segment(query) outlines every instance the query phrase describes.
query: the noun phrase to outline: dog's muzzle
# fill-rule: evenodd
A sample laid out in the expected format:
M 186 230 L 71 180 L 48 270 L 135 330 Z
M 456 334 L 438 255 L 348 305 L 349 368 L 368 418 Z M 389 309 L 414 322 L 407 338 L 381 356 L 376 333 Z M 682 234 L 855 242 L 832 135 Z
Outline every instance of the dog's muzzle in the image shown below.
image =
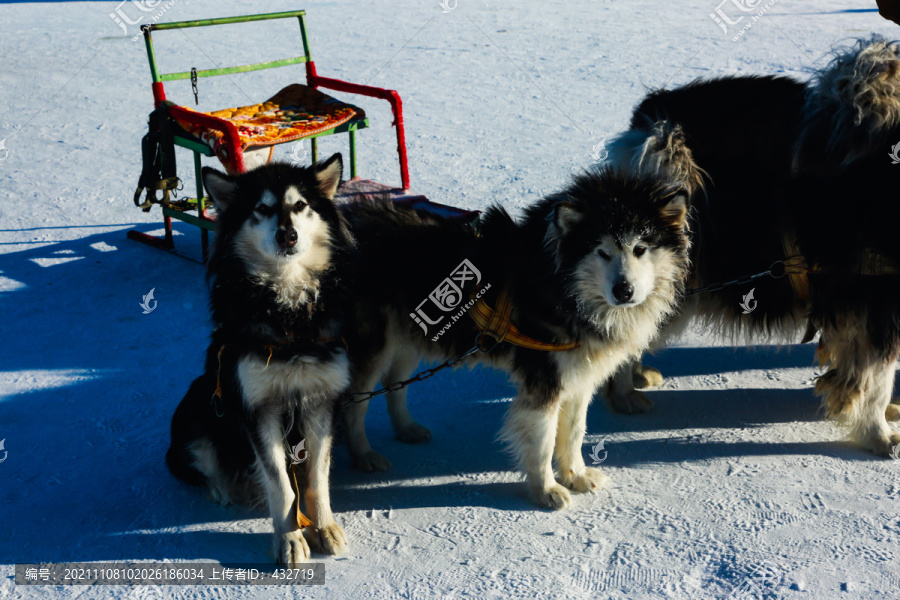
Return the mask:
M 293 248 L 296 244 L 298 240 L 298 234 L 295 228 L 291 227 L 282 229 L 280 227 L 276 232 L 275 236 L 276 242 L 280 248 L 285 249 Z

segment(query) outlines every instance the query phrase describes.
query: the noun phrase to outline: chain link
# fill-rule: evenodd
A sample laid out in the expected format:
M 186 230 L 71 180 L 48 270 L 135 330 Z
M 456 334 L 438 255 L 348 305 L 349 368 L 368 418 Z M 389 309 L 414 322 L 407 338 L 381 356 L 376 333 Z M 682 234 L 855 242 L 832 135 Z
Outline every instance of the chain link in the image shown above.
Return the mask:
M 406 380 L 392 383 L 382 388 L 369 392 L 362 392 L 346 394 L 342 397 L 349 399 L 339 407 L 343 409 L 351 405 L 369 400 L 375 397 L 400 390 L 405 388 L 413 383 L 423 381 L 448 368 L 454 367 L 467 358 L 480 351 L 483 350 L 477 345 L 464 352 L 448 359 L 439 365 L 420 372 Z
M 733 280 L 711 284 L 698 288 L 693 288 L 686 290 L 685 295 L 688 296 L 701 292 L 714 292 L 732 286 L 745 284 L 765 276 L 770 276 L 776 279 L 779 279 L 785 276 L 786 272 L 784 261 L 774 261 L 768 270 L 756 274 L 743 276 Z
M 198 75 L 197 70 L 194 66 L 191 70 L 190 79 L 193 94 L 195 98 L 195 105 L 199 105 L 198 90 Z

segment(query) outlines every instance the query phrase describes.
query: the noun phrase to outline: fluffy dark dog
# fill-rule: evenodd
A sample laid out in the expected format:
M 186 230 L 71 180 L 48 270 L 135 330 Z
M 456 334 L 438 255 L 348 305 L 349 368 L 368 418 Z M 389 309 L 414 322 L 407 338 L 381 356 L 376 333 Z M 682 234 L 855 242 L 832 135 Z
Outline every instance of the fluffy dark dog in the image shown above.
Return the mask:
M 872 39 L 840 54 L 807 85 L 788 79 L 768 77 L 731 78 L 700 82 L 650 95 L 635 111 L 630 130 L 613 142 L 612 163 L 637 173 L 658 175 L 691 191 L 695 210 L 692 286 L 700 286 L 766 270 L 776 260 L 800 253 L 811 268 L 808 277 L 811 293 L 802 292 L 803 280 L 761 278 L 745 285 L 700 294 L 682 307 L 685 319 L 695 315 L 723 331 L 755 339 L 771 335 L 796 340 L 804 330 L 808 338 L 821 331 L 817 356 L 826 373 L 818 379 L 815 391 L 823 396 L 828 415 L 848 424 L 854 441 L 877 454 L 889 455 L 900 439 L 885 420 L 900 416 L 896 406 L 890 405 L 895 363 L 900 353 L 900 282 L 896 270 L 871 268 L 875 265 L 897 265 L 900 258 L 900 205 L 892 198 L 898 177 L 888 155 L 900 138 L 900 63 L 898 45 Z M 649 409 L 649 401 L 633 388 L 659 383 L 658 374 L 634 364 L 635 373 L 625 368 L 615 380 L 612 401 L 621 410 L 632 412 Z
M 481 299 L 494 308 L 503 289 L 509 294 L 513 323 L 524 336 L 547 343 L 578 342 L 578 348 L 554 352 L 505 344 L 471 358 L 508 371 L 519 388 L 500 435 L 508 442 L 538 504 L 559 509 L 570 504 L 569 490 L 586 493 L 603 484 L 607 478 L 597 469 L 586 467 L 581 454 L 587 408 L 596 388 L 626 360 L 639 355 L 677 304 L 688 262 L 685 194 L 654 179 L 627 177 L 607 169 L 579 176 L 567 189 L 530 207 L 518 223 L 500 208 L 489 208 L 477 230 L 466 224 L 423 216 L 382 203 L 363 203 L 349 207 L 347 216 L 360 247 L 354 273 L 360 290 L 355 313 L 360 322 L 347 340 L 354 369 L 352 391 L 372 390 L 380 380 L 387 383 L 408 378 L 420 360 L 442 360 L 472 348 L 479 330 L 465 310 Z M 347 409 L 348 439 L 357 467 L 367 470 L 386 468 L 387 461 L 371 449 L 364 432 L 365 402 Z M 399 438 L 413 441 L 429 437 L 428 431 L 414 421 L 406 408 L 405 389 L 387 395 L 389 412 Z
M 207 270 L 212 282 L 210 301 L 215 329 L 207 352 L 204 375 L 195 380 L 173 416 L 167 463 L 172 474 L 188 483 L 205 486 L 219 502 L 266 502 L 274 525 L 274 551 L 279 564 L 296 565 L 310 556 L 310 545 L 326 553 L 339 553 L 347 543 L 331 512 L 328 482 L 334 404 L 349 382 L 349 365 L 342 337 L 347 320 L 348 296 L 340 276 L 354 241 L 332 201 L 342 173 L 341 157 L 337 154 L 315 167 L 303 168 L 275 163 L 232 178 L 210 168 L 203 169 L 204 184 L 218 211 L 214 249 Z M 291 481 L 293 465 L 298 465 L 307 510 L 314 527 L 299 531 Z

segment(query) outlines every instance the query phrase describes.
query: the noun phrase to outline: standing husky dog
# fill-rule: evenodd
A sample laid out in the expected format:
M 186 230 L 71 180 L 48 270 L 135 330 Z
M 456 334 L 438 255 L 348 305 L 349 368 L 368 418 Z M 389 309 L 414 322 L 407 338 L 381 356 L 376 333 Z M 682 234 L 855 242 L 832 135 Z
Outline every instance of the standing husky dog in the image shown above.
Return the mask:
M 265 497 L 274 527 L 274 550 L 278 563 L 294 566 L 310 556 L 310 545 L 331 555 L 345 549 L 346 539 L 331 513 L 328 482 L 333 414 L 336 400 L 349 384 L 349 365 L 342 338 L 347 312 L 347 294 L 339 275 L 354 242 L 332 201 L 342 174 L 341 156 L 337 153 L 325 162 L 306 169 L 275 163 L 232 178 L 208 167 L 203 170 L 204 184 L 218 211 L 214 249 L 209 261 L 208 275 L 212 280 L 210 305 L 215 326 L 206 358 L 205 373 L 195 380 L 173 416 L 167 463 L 171 472 L 182 481 L 207 487 L 218 502 L 253 502 Z M 302 533 L 298 526 L 291 472 L 294 464 L 302 465 L 306 508 L 314 525 Z
M 694 83 L 679 89 L 653 93 L 635 111 L 631 128 L 614 143 L 613 163 L 640 173 L 661 176 L 692 191 L 696 215 L 692 283 L 700 286 L 763 271 L 776 260 L 801 255 L 811 267 L 807 275 L 770 279 L 703 293 L 682 308 L 685 318 L 695 314 L 725 331 L 757 337 L 768 334 L 794 338 L 806 328 L 806 340 L 821 330 L 817 358 L 827 370 L 814 389 L 823 396 L 828 415 L 848 424 L 855 442 L 873 452 L 887 456 L 900 441 L 900 433 L 892 431 L 885 418 L 900 419 L 900 410 L 890 404 L 895 362 L 900 354 L 900 243 L 900 206 L 893 198 L 897 193 L 897 174 L 889 156 L 900 140 L 900 46 L 875 39 L 839 54 L 809 86 L 782 78 L 735 78 Z M 637 373 L 625 368 L 617 378 L 612 400 L 619 409 L 631 412 L 649 409 L 649 403 L 631 386 L 651 383 L 637 364 Z M 755 287 L 756 309 L 746 315 L 740 299 Z
M 421 359 L 442 360 L 470 349 L 480 331 L 464 309 L 478 299 L 500 311 L 505 306 L 520 337 L 472 358 L 508 371 L 518 387 L 518 395 L 510 407 L 501 436 L 508 442 L 538 504 L 556 509 L 570 505 L 569 489 L 586 493 L 603 484 L 607 478 L 597 469 L 586 467 L 581 454 L 587 408 L 596 388 L 626 360 L 639 355 L 677 304 L 687 266 L 686 195 L 653 179 L 625 177 L 608 169 L 578 176 L 569 188 L 530 207 L 521 221 L 515 223 L 503 209 L 494 206 L 485 213 L 478 231 L 469 225 L 416 214 L 384 203 L 359 203 L 348 208 L 347 216 L 359 244 L 355 274 L 358 287 L 356 315 L 361 321 L 347 340 L 354 371 L 352 391 L 360 392 L 409 377 Z M 367 401 L 347 408 L 348 440 L 357 467 L 369 470 L 385 468 L 388 462 L 369 447 L 364 426 Z M 415 441 L 429 434 L 408 413 L 404 388 L 387 395 L 389 413 L 399 438 Z M 518 345 L 524 339 L 538 342 L 537 348 Z M 557 344 L 556 351 L 543 350 L 542 344 Z M 555 457 L 559 483 L 553 475 Z

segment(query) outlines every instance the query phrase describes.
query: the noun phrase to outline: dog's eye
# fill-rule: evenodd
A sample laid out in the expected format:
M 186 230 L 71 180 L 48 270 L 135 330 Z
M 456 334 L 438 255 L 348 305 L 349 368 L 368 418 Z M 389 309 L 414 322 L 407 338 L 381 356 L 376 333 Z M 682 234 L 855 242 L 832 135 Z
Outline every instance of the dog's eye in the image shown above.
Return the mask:
M 260 204 L 256 205 L 255 212 L 263 216 L 267 216 L 273 214 L 274 210 L 273 208 L 265 204 Z
M 635 257 L 639 257 L 643 256 L 646 252 L 647 248 L 642 246 L 636 246 L 633 251 L 633 253 Z
M 307 206 L 304 202 L 299 201 L 297 202 L 296 202 L 293 208 L 293 212 L 298 213 L 302 212 L 305 208 Z
M 604 251 L 603 250 L 598 248 L 596 251 L 599 256 L 605 260 L 610 260 L 610 256 Z

